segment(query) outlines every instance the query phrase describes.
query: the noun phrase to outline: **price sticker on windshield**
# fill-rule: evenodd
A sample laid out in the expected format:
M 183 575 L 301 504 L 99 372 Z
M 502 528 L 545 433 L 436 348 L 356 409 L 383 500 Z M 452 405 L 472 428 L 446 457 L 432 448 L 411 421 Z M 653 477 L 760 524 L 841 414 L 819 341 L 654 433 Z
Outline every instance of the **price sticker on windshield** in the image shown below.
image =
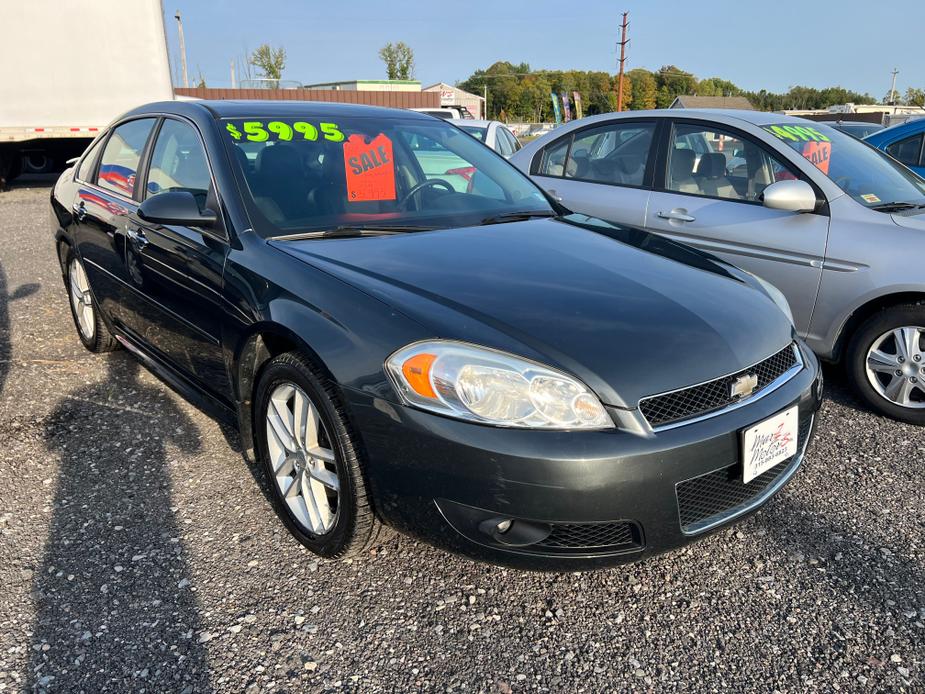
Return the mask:
M 381 133 L 367 143 L 365 136 L 358 134 L 351 135 L 344 144 L 343 149 L 347 189 L 347 200 L 350 202 L 396 200 L 396 192 L 392 142 L 385 134 Z
M 828 175 L 829 169 L 829 164 L 832 147 L 831 142 L 822 142 L 812 141 L 804 144 L 802 152 L 802 156 L 808 160 L 823 173 Z

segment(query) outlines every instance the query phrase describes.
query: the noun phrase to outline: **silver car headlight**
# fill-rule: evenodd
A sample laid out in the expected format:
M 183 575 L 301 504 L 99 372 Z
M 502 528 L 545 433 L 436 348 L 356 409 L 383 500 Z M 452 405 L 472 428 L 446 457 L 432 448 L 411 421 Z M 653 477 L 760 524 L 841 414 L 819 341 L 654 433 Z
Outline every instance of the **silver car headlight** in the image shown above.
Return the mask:
M 749 272 L 748 274 L 752 276 L 762 287 L 769 296 L 780 309 L 787 317 L 792 325 L 794 321 L 792 311 L 788 301 L 781 291 L 773 285 L 760 277 Z
M 614 423 L 596 396 L 583 384 L 575 378 L 540 364 L 496 350 L 454 341 L 433 340 L 415 343 L 399 350 L 389 357 L 385 366 L 403 400 L 408 404 L 430 411 L 465 420 L 506 427 L 549 429 L 593 429 L 614 428 Z

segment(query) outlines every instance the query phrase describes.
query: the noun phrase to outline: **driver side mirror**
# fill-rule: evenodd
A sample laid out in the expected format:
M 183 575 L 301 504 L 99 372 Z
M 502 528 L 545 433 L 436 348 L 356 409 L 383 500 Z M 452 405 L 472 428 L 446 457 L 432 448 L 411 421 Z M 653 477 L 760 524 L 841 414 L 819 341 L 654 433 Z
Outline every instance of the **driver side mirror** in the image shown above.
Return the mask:
M 193 194 L 187 191 L 174 191 L 158 194 L 148 198 L 141 203 L 138 209 L 138 216 L 141 220 L 155 224 L 200 227 L 208 228 L 214 226 L 218 220 L 215 212 L 209 209 L 201 210 L 197 201 Z
M 799 213 L 815 211 L 817 203 L 815 191 L 807 182 L 799 180 L 782 180 L 769 185 L 763 190 L 762 201 L 764 206 L 773 209 Z

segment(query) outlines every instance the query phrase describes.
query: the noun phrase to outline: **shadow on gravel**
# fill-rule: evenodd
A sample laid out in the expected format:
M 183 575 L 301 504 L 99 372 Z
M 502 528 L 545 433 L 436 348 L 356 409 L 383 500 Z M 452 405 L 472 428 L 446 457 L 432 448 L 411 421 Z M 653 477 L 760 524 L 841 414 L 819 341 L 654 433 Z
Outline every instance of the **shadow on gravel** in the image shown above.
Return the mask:
M 171 444 L 185 454 L 195 453 L 201 446 L 197 428 L 162 389 L 144 384 L 138 380 L 139 363 L 123 351 L 108 356 L 108 372 L 101 382 L 77 389 L 62 400 L 47 421 L 45 435 L 49 455 L 60 456 L 60 468 L 44 558 L 34 580 L 33 593 L 36 614 L 26 689 L 88 692 L 137 690 L 187 692 L 211 690 L 205 646 L 199 643 L 201 624 L 196 596 L 189 588 L 190 573 L 171 496 L 167 444 Z
M 11 326 L 9 316 L 9 303 L 32 295 L 40 288 L 40 284 L 36 283 L 22 284 L 10 294 L 8 290 L 6 275 L 1 263 L 0 265 L 0 394 L 2 394 L 7 376 L 11 366 L 12 360 Z
M 807 566 L 818 580 L 825 583 L 844 601 L 865 602 L 875 612 L 883 609 L 889 599 L 895 602 L 898 610 L 915 609 L 925 604 L 925 567 L 911 559 L 897 555 L 889 548 L 881 547 L 875 538 L 857 536 L 833 520 L 791 498 L 778 497 L 773 503 L 773 508 L 758 514 L 755 518 L 780 548 L 794 554 L 801 554 L 806 561 L 813 558 L 822 560 L 818 567 Z

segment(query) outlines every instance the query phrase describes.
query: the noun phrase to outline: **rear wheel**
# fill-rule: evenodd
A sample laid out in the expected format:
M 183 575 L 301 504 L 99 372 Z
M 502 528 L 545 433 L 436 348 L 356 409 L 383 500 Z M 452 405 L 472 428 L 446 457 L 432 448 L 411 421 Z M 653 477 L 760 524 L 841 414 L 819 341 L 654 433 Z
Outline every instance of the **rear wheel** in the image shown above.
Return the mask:
M 359 554 L 373 545 L 378 538 L 381 526 L 374 514 L 366 489 L 355 439 L 335 388 L 304 356 L 297 353 L 287 353 L 271 359 L 264 370 L 257 387 L 254 429 L 258 451 L 269 481 L 278 514 L 292 534 L 307 548 L 324 557 L 345 557 Z
M 71 312 L 78 335 L 85 348 L 92 352 L 98 353 L 111 351 L 118 348 L 119 344 L 109 331 L 102 319 L 92 294 L 88 278 L 81 261 L 71 249 L 67 255 L 65 280 L 68 290 Z
M 896 419 L 918 425 L 925 425 L 925 304 L 909 304 L 889 308 L 870 318 L 860 327 L 849 346 L 847 367 L 855 387 L 863 399 L 878 411 Z

